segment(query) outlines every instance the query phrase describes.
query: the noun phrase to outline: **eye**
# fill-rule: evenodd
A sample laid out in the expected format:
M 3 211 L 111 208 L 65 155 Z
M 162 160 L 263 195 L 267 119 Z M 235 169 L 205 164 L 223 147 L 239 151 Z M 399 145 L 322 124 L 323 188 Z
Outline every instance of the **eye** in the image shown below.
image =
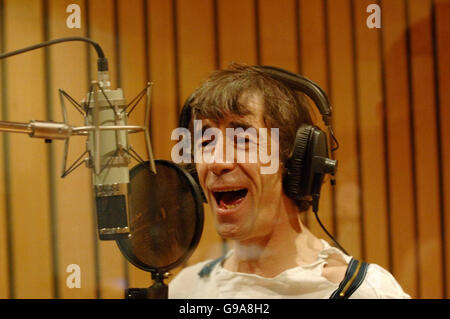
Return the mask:
M 212 141 L 210 140 L 206 141 L 204 141 L 201 143 L 201 147 L 203 148 L 209 145 Z
M 235 139 L 235 145 L 238 147 L 247 147 L 252 141 L 247 135 L 246 137 L 240 136 L 236 136 Z
M 213 146 L 215 143 L 215 139 L 214 137 L 210 139 L 204 139 L 201 143 L 201 147 L 204 148 L 210 145 Z

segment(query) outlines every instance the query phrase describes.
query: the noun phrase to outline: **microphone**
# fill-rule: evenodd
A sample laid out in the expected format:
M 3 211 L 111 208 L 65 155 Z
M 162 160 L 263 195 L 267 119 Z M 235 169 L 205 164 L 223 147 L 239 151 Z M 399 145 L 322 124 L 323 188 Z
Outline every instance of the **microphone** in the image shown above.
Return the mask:
M 94 190 L 99 238 L 103 240 L 116 240 L 130 235 L 130 217 L 128 204 L 130 177 L 128 166 L 134 156 L 138 161 L 143 162 L 128 143 L 128 133 L 144 129 L 151 171 L 156 174 L 155 164 L 153 159 L 148 131 L 150 92 L 150 83 L 132 102 L 136 106 L 145 91 L 147 95 L 147 105 L 145 115 L 145 123 L 143 127 L 127 126 L 127 119 L 134 107 L 127 113 L 127 109 L 131 104 L 127 104 L 122 89 L 111 89 L 107 65 L 107 61 L 99 61 L 98 82 L 94 82 L 86 98 L 81 104 L 86 113 L 85 118 L 86 126 L 94 128 L 88 132 L 87 149 L 89 156 L 88 165 L 92 170 L 92 182 Z
M 130 179 L 129 166 L 132 157 L 139 162 L 145 163 L 128 142 L 128 133 L 144 132 L 148 158 L 149 168 L 152 173 L 156 174 L 149 133 L 149 117 L 151 82 L 127 105 L 122 88 L 111 89 L 107 60 L 99 45 L 88 38 L 73 37 L 56 39 L 11 52 L 0 54 L 0 59 L 8 57 L 57 43 L 69 41 L 83 41 L 93 44 L 98 54 L 97 66 L 98 70 L 98 81 L 92 81 L 89 92 L 84 100 L 79 103 L 63 90 L 59 89 L 63 122 L 43 121 L 31 121 L 27 123 L 0 121 L 0 132 L 28 133 L 30 137 L 42 138 L 49 142 L 54 139 L 65 140 L 61 178 L 65 177 L 82 164 L 92 169 L 92 182 L 95 199 L 98 232 L 100 240 L 115 240 L 126 237 L 131 234 L 128 203 Z M 72 135 L 80 135 L 87 136 L 86 151 L 71 165 L 66 170 L 69 140 Z M 127 119 L 145 94 L 147 98 L 144 125 L 127 125 Z M 67 113 L 64 102 L 66 98 L 83 115 L 85 126 L 74 127 L 68 124 Z M 82 158 L 87 154 L 88 158 Z
M 99 85 L 89 92 L 86 99 L 82 104 L 86 112 L 85 119 L 87 126 L 91 126 L 95 129 L 88 132 L 87 149 L 89 156 L 88 167 L 92 168 L 92 182 L 95 198 L 98 231 L 100 240 L 114 240 L 130 234 L 130 226 L 128 208 L 128 186 L 130 182 L 128 165 L 131 161 L 128 152 L 128 132 L 124 130 L 100 130 L 100 124 L 119 127 L 127 125 L 127 117 L 125 112 L 126 104 L 122 89 L 111 90 L 107 71 L 99 71 Z

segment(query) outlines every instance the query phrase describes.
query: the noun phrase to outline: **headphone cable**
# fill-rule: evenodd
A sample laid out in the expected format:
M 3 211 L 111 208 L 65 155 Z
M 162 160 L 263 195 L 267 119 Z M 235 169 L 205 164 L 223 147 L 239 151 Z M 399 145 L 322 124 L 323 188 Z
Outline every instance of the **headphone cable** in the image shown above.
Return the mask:
M 323 230 L 334 243 L 337 247 L 345 253 L 345 254 L 350 256 L 349 254 L 337 241 L 327 230 L 320 220 L 316 211 L 314 211 L 314 216 L 315 214 L 316 219 Z

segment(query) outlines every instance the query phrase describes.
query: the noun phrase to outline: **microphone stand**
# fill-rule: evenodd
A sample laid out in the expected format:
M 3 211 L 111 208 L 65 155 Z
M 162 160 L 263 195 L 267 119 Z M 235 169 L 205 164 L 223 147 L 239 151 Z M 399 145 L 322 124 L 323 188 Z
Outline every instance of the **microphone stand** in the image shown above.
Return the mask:
M 147 288 L 129 288 L 125 289 L 125 299 L 168 299 L 168 286 L 164 283 L 164 279 L 168 278 L 169 273 L 162 273 L 158 271 L 151 271 L 151 277 L 153 281 L 154 279 L 153 285 Z
M 98 174 L 100 170 L 99 140 L 98 136 L 101 130 L 111 130 L 116 132 L 125 130 L 129 133 L 144 132 L 146 146 L 149 158 L 150 170 L 156 175 L 156 170 L 151 147 L 149 132 L 149 123 L 150 93 L 151 83 L 148 83 L 145 89 L 126 106 L 123 112 L 127 117 L 132 112 L 142 97 L 146 92 L 147 98 L 144 126 L 116 125 L 108 126 L 100 124 L 98 119 L 99 107 L 95 97 L 100 90 L 111 108 L 116 109 L 111 103 L 103 88 L 109 88 L 108 62 L 99 44 L 88 38 L 80 37 L 68 37 L 48 41 L 17 50 L 5 53 L 0 53 L 0 59 L 6 58 L 59 43 L 73 41 L 81 41 L 86 42 L 94 46 L 98 56 L 97 64 L 99 81 L 93 81 L 91 87 L 87 107 L 84 108 L 65 92 L 60 90 L 61 105 L 64 122 L 44 121 L 30 121 L 29 123 L 5 121 L 0 121 L 0 132 L 19 133 L 27 134 L 31 137 L 42 138 L 48 143 L 54 139 L 59 140 L 65 140 L 65 145 L 63 157 L 63 165 L 61 177 L 65 177 L 84 162 L 89 165 L 89 158 L 81 160 L 88 151 L 84 152 L 66 171 L 66 165 L 68 145 L 69 140 L 72 135 L 87 135 L 91 132 L 96 135 L 93 165 L 94 172 Z M 151 274 L 153 281 L 153 285 L 147 288 L 129 288 L 125 290 L 125 299 L 168 299 L 168 287 L 163 281 L 168 277 L 168 273 L 162 273 L 158 271 L 152 271 Z M 74 127 L 67 123 L 67 113 L 63 101 L 65 96 L 86 118 L 91 100 L 91 94 L 94 94 L 94 99 L 95 107 L 93 113 L 93 124 L 88 126 Z M 137 153 L 130 147 L 134 155 L 127 150 L 123 149 L 131 156 L 139 161 L 141 159 Z M 132 106 L 128 112 L 125 112 L 129 106 Z

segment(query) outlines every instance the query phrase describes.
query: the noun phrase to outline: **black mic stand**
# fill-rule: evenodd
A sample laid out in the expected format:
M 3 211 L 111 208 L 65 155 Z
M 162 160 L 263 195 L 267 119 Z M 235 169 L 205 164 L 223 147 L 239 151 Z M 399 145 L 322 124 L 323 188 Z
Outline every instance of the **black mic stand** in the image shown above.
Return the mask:
M 164 279 L 168 278 L 169 273 L 165 273 L 163 274 L 157 271 L 151 271 L 151 277 L 153 281 L 153 285 L 147 288 L 129 288 L 125 289 L 125 299 L 168 299 L 168 286 L 164 283 Z

